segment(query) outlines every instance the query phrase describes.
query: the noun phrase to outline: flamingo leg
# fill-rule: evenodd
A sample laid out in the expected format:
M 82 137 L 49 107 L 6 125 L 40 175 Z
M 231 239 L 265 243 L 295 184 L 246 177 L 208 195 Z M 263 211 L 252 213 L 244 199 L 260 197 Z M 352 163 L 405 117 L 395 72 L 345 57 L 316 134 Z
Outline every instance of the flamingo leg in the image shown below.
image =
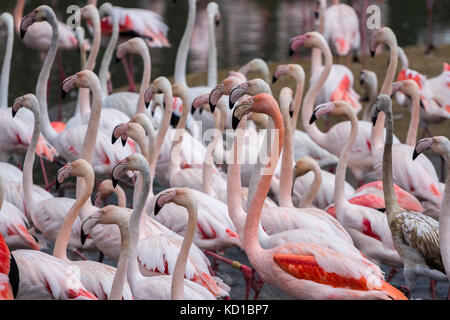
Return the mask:
M 390 282 L 393 277 L 395 276 L 398 271 L 395 267 L 392 267 L 386 280 L 388 282 Z
M 78 249 L 76 249 L 74 250 L 72 251 L 83 260 L 88 260 Z
M 432 296 L 432 300 L 436 300 L 436 289 L 435 291 L 436 282 L 435 280 L 431 280 L 429 285 Z

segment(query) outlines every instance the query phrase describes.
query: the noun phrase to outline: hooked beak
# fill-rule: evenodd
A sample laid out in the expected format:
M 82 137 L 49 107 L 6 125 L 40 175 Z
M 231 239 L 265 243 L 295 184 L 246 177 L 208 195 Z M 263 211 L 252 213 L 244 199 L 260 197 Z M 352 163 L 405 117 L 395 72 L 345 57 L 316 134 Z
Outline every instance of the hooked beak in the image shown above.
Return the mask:
M 85 220 L 83 222 L 81 226 L 80 235 L 80 240 L 82 245 L 84 245 L 87 238 L 91 229 L 95 226 L 100 223 L 100 215 L 101 215 L 98 211 L 90 216 Z
M 317 114 L 313 113 L 309 121 L 309 125 L 310 124 L 314 123 L 317 119 L 316 115 Z
M 22 18 L 20 26 L 20 35 L 21 39 L 23 39 L 28 29 L 35 21 L 34 16 L 35 18 L 35 15 L 34 11 L 32 11 Z

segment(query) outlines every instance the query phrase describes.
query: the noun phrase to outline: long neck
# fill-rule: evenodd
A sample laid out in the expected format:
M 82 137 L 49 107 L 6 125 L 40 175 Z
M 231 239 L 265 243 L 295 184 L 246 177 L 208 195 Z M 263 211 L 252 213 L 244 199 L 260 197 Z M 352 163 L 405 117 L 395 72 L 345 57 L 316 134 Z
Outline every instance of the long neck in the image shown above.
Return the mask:
M 377 97 L 378 92 L 377 91 L 377 86 L 375 83 L 372 87 L 371 85 L 369 89 L 370 90 L 369 95 L 369 101 L 365 107 L 362 118 L 362 120 L 367 121 L 371 121 L 371 111 L 372 107 L 374 104 Z
M 413 147 L 416 145 L 417 135 L 420 117 L 420 96 L 418 92 L 416 93 L 418 94 L 414 94 L 412 98 L 412 106 L 411 117 L 409 126 L 405 143 Z
M 271 164 L 271 168 L 266 170 L 265 174 L 261 176 L 256 190 L 249 208 L 246 220 L 244 232 L 244 247 L 246 254 L 247 254 L 252 265 L 256 267 L 264 253 L 264 249 L 261 247 L 257 237 L 264 200 L 269 190 L 272 178 L 281 150 L 280 145 L 281 147 L 284 137 L 284 130 L 281 115 L 274 112 L 273 116 L 274 124 L 278 134 L 278 145 L 270 143 L 271 144 L 270 151 L 270 155 L 272 159 Z
M 154 148 L 154 152 L 152 161 L 150 167 L 151 172 L 155 172 L 155 170 L 158 160 L 161 149 L 170 124 L 171 117 L 172 111 L 173 96 L 171 90 L 167 90 L 164 94 L 165 106 L 163 115 L 157 135 L 156 140 L 156 147 Z
M 101 86 L 102 94 L 103 97 L 107 97 L 108 93 L 107 79 L 111 60 L 118 40 L 119 32 L 119 24 L 117 15 L 115 14 L 113 10 L 108 10 L 107 14 L 111 17 L 112 25 L 112 31 L 108 45 L 104 52 L 100 67 L 99 74 L 99 78 Z
M 92 171 L 91 173 L 84 176 L 86 186 L 83 191 L 80 197 L 77 197 L 76 201 L 69 210 L 62 224 L 57 237 L 54 248 L 53 255 L 59 259 L 68 260 L 66 252 L 72 229 L 72 227 L 76 220 L 81 210 L 84 205 L 89 199 L 93 189 L 94 185 L 94 176 Z
M 48 51 L 42 68 L 39 76 L 36 88 L 36 95 L 38 99 L 40 107 L 40 114 L 42 126 L 42 132 L 47 140 L 59 151 L 59 140 L 57 139 L 58 135 L 56 131 L 51 126 L 48 114 L 47 97 L 47 82 L 49 78 L 50 71 L 55 58 L 58 46 L 59 32 L 57 23 L 56 18 L 53 12 L 49 12 L 48 17 L 48 21 L 52 28 L 52 38 L 50 47 Z
M 314 174 L 314 179 L 312 183 L 305 194 L 303 195 L 300 203 L 299 208 L 307 208 L 312 207 L 313 202 L 319 191 L 322 183 L 322 175 L 320 167 L 315 165 L 312 169 Z
M 242 195 L 241 180 L 241 166 L 240 161 L 242 158 L 242 145 L 244 138 L 245 129 L 247 120 L 247 116 L 244 116 L 241 120 L 236 131 L 236 135 L 234 139 L 233 148 L 230 152 L 234 156 L 228 166 L 227 181 L 227 203 L 229 215 L 236 229 L 242 243 L 244 237 L 245 214 L 242 208 L 242 200 L 241 193 Z
M 80 94 L 80 93 L 83 88 L 79 88 L 78 91 L 79 93 L 77 98 L 77 102 L 75 110 L 74 117 L 81 117 L 82 121 L 83 120 L 85 119 L 83 117 L 87 116 L 87 111 L 85 106 L 90 107 L 89 95 L 84 94 Z M 78 39 L 79 43 L 80 57 L 80 69 L 83 70 L 86 63 L 86 52 L 85 47 L 83 43 L 84 41 L 84 37 L 80 37 L 80 39 Z
M 311 125 L 309 124 L 309 120 L 312 114 L 315 100 L 322 86 L 325 82 L 330 72 L 332 64 L 332 57 L 331 52 L 327 44 L 321 39 L 319 49 L 325 54 L 325 65 L 319 78 L 309 89 L 305 96 L 303 103 L 302 112 L 302 121 L 303 127 L 314 142 L 318 143 L 321 146 L 325 146 L 327 141 L 326 134 L 320 131 L 315 123 Z
M 39 113 L 37 110 L 33 110 L 35 120 L 32 137 L 25 158 L 23 168 L 23 188 L 25 204 L 26 210 L 31 218 L 34 209 L 33 186 L 33 166 L 34 164 L 36 147 L 40 136 L 40 120 Z
M 81 158 L 92 164 L 93 158 L 99 127 L 101 114 L 102 98 L 101 93 L 100 84 L 97 77 L 92 77 L 92 84 L 90 88 L 93 93 L 93 102 L 86 133 L 84 138 L 82 150 L 80 158 Z M 77 183 L 76 192 L 77 196 L 80 196 L 83 189 L 85 188 L 83 179 L 77 177 Z M 89 95 L 89 88 L 79 88 L 87 90 Z
M 137 109 L 137 113 L 145 113 L 146 111 L 145 103 L 144 98 L 145 91 L 148 89 L 150 81 L 151 75 L 151 61 L 150 54 L 147 47 L 145 47 L 138 53 L 142 56 L 144 66 L 141 84 L 140 87 L 138 102 Z
M 217 83 L 217 77 L 218 79 L 217 70 L 217 53 L 215 33 L 215 21 L 214 16 L 208 16 L 208 27 L 209 35 L 208 58 L 208 64 L 207 83 L 208 87 L 214 87 Z
M 297 127 L 298 116 L 301 108 L 301 104 L 303 96 L 304 84 L 304 77 L 296 77 L 296 89 L 294 98 L 293 102 L 294 106 L 294 110 L 293 115 L 291 121 L 291 135 L 293 135 Z
M 189 0 L 189 7 L 188 18 L 185 31 L 181 40 L 177 53 L 175 65 L 174 82 L 180 82 L 187 86 L 186 79 L 186 66 L 191 37 L 195 22 L 196 10 L 196 0 Z
M 8 107 L 8 94 L 10 71 L 11 61 L 13 45 L 14 33 L 13 29 L 12 20 L 9 15 L 9 13 L 7 17 L 4 13 L 3 15 L 4 21 L 7 27 L 7 41 L 6 46 L 2 68 L 1 74 L 0 85 L 0 108 L 4 108 Z
M 176 261 L 172 278 L 171 291 L 171 300 L 184 300 L 184 278 L 188 256 L 195 234 L 196 230 L 197 218 L 197 207 L 192 201 L 188 201 L 186 208 L 188 212 L 188 221 L 187 228 L 179 253 Z
M 381 89 L 379 94 L 386 94 L 390 97 L 392 90 L 392 86 L 397 68 L 398 58 L 397 44 L 396 39 L 392 39 L 386 43 L 390 50 L 390 57 L 388 69 Z M 385 115 L 383 112 L 379 112 L 376 123 L 372 130 L 371 138 L 372 152 L 379 152 L 383 147 L 383 134 L 385 122 Z
M 291 194 L 293 181 L 292 182 L 293 164 L 292 134 L 290 134 L 291 130 L 291 123 L 288 112 L 287 108 L 282 108 L 282 112 L 284 127 L 286 134 L 284 136 L 281 167 L 280 184 L 279 201 L 281 207 L 293 207 Z
M 129 249 L 130 245 L 130 241 L 128 221 L 126 220 L 118 224 L 121 236 L 121 244 L 119 257 L 110 293 L 109 300 L 121 300 L 124 286 L 126 281 L 126 274 L 128 262 Z
M 335 181 L 334 196 L 334 200 L 336 205 L 340 205 L 346 202 L 345 193 L 345 179 L 347 166 L 351 151 L 358 134 L 359 125 L 355 114 L 349 111 L 348 115 L 351 125 L 351 129 L 349 138 L 342 151 L 340 155 L 338 165 L 336 171 Z
M 213 169 L 214 153 L 216 149 L 217 144 L 222 141 L 222 136 L 221 131 L 219 131 L 220 122 L 220 118 L 219 112 L 214 112 L 215 123 L 215 127 L 214 134 L 211 138 L 213 139 L 208 145 L 206 149 L 203 163 L 202 168 L 202 178 L 203 192 L 207 194 L 211 195 L 213 191 L 213 184 L 214 184 L 212 176 L 213 176 Z
M 141 192 L 133 204 L 133 211 L 129 221 L 130 247 L 128 257 L 128 263 L 127 272 L 128 280 L 130 284 L 132 291 L 138 285 L 137 281 L 139 278 L 139 270 L 137 258 L 137 245 L 139 240 L 140 232 L 140 223 L 143 212 L 144 207 L 150 190 L 150 185 L 151 179 L 149 169 L 140 171 L 141 173 L 143 182 L 142 187 L 140 190 L 135 189 L 135 192 Z
M 313 74 L 317 73 L 322 65 L 322 53 L 320 49 L 318 48 L 314 48 L 312 49 L 311 58 L 311 73 Z M 316 31 L 323 35 L 324 31 L 325 19 L 325 8 L 320 3 L 319 19 L 318 23 L 319 21 L 318 27 Z
M 14 20 L 14 24 L 16 31 L 17 34 L 20 34 L 20 26 L 23 15 L 23 12 L 26 0 L 17 0 L 16 3 L 13 14 Z
M 450 148 L 447 148 L 447 152 L 443 156 L 446 162 L 446 176 L 444 194 L 444 198 L 441 206 L 439 218 L 439 239 L 441 255 L 442 259 L 446 272 L 448 278 L 450 278 L 450 218 Z
M 390 114 L 386 119 L 386 139 L 384 147 L 383 160 L 383 187 L 387 218 L 389 223 L 391 222 L 394 213 L 398 210 L 398 206 L 395 192 L 394 191 L 393 175 L 392 170 L 392 155 L 393 133 L 393 122 L 392 115 Z

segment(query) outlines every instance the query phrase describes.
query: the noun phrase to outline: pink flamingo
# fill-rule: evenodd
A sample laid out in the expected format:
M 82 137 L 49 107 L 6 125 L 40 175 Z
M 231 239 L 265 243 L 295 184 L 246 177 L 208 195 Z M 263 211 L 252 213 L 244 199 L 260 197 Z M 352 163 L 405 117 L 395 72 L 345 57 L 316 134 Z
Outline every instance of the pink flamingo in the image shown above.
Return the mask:
M 129 227 L 123 217 L 119 223 L 122 239 L 122 247 L 121 258 L 118 265 L 120 268 L 116 274 L 114 284 L 121 288 L 125 280 L 125 273 L 128 280 L 135 299 L 169 299 L 171 290 L 173 298 L 180 299 L 183 297 L 186 299 L 214 299 L 214 296 L 204 287 L 194 282 L 184 279 L 184 272 L 188 258 L 188 252 L 195 234 L 196 216 L 196 206 L 193 198 L 186 189 L 174 190 L 166 190 L 157 198 L 154 209 L 155 214 L 163 214 L 161 207 L 171 200 L 186 207 L 189 217 L 189 226 L 184 239 L 174 270 L 173 276 L 164 275 L 149 277 L 143 277 L 138 268 L 137 247 L 140 235 L 140 223 L 148 195 L 150 190 L 151 180 L 151 176 L 147 160 L 142 155 L 134 154 L 117 163 L 113 170 L 112 176 L 115 180 L 123 170 L 128 170 L 139 171 L 143 181 L 139 196 L 134 198 L 133 211 L 129 220 Z
M 313 105 L 321 87 L 328 77 L 332 64 L 332 57 L 331 52 L 325 40 L 321 34 L 317 32 L 311 32 L 295 37 L 291 40 L 290 47 L 291 52 L 302 46 L 311 47 L 315 49 L 319 49 L 325 54 L 325 66 L 322 71 L 320 77 L 309 89 L 303 101 L 302 110 L 302 119 L 303 127 L 310 137 L 318 144 L 333 154 L 339 157 L 343 145 L 349 135 L 351 129 L 351 125 L 349 121 L 340 122 L 329 129 L 327 133 L 323 133 L 315 124 L 309 124 L 308 121 L 311 117 L 313 109 Z M 371 132 L 373 126 L 371 122 L 365 121 L 358 121 L 359 129 L 359 134 L 351 153 L 349 161 L 349 168 L 358 180 L 362 181 L 365 175 L 373 170 L 372 155 Z
M 342 299 L 346 298 L 373 299 L 404 299 L 404 295 L 375 275 L 369 279 L 363 274 L 368 270 L 367 265 L 350 259 L 346 256 L 324 247 L 318 245 L 305 243 L 293 243 L 281 245 L 268 250 L 262 248 L 258 241 L 257 236 L 263 201 L 270 187 L 270 181 L 281 151 L 281 146 L 284 136 L 284 129 L 278 105 L 274 99 L 268 94 L 262 93 L 247 100 L 235 109 L 234 116 L 238 122 L 248 111 L 265 113 L 273 119 L 275 127 L 278 131 L 277 144 L 270 145 L 271 168 L 266 168 L 267 172 L 260 179 L 245 222 L 244 235 L 244 249 L 252 265 L 264 281 L 278 287 L 298 299 Z M 345 271 L 341 267 L 345 265 Z
M 394 182 L 399 186 L 421 200 L 424 206 L 426 201 L 431 207 L 426 213 L 434 217 L 438 216 L 439 209 L 442 201 L 442 193 L 443 185 L 440 183 L 433 165 L 429 159 L 422 154 L 414 163 L 411 158 L 414 147 L 406 144 L 396 144 L 393 148 L 393 158 L 396 160 L 393 162 L 394 178 Z M 390 61 L 387 73 L 382 87 L 380 92 L 385 94 L 390 95 L 392 91 L 392 82 L 394 78 L 397 65 L 397 43 L 395 35 L 389 28 L 385 27 L 377 30 L 370 42 L 370 49 L 373 54 L 379 44 L 386 44 L 390 49 Z M 383 132 L 384 126 L 384 114 L 380 113 L 377 118 L 373 129 L 371 139 L 374 168 L 378 178 L 382 177 Z M 418 121 L 417 116 L 411 116 Z M 418 107 L 416 102 L 416 112 Z
M 330 45 L 340 56 L 347 55 L 347 59 L 351 56 L 350 45 L 353 45 L 351 50 L 356 51 L 359 47 L 360 42 L 359 29 L 359 22 L 354 9 L 345 4 L 335 4 L 326 9 L 326 0 L 321 0 L 319 5 L 318 14 L 318 32 L 322 34 L 327 41 L 335 45 Z M 357 113 L 362 109 L 358 95 L 353 88 L 354 80 L 354 76 L 350 69 L 346 66 L 338 64 L 333 64 L 328 77 L 320 90 L 315 102 L 319 104 L 331 101 L 342 100 L 348 101 Z M 312 75 L 309 81 L 311 85 L 318 80 L 322 69 L 322 57 L 319 49 L 313 48 L 311 58 L 311 68 Z M 348 39 L 351 33 L 357 39 Z M 349 59 L 346 61 L 348 66 Z
M 355 114 L 351 111 L 351 107 L 344 101 L 337 102 L 320 105 L 316 107 L 310 121 L 314 121 L 323 114 L 329 113 L 336 116 L 345 116 L 351 120 L 352 128 L 349 139 L 341 153 L 336 173 L 334 196 L 336 211 L 336 217 L 350 234 L 357 248 L 359 248 L 364 255 L 377 264 L 383 263 L 391 266 L 398 267 L 402 266 L 402 262 L 399 255 L 394 246 L 392 236 L 389 230 L 385 214 L 373 208 L 352 204 L 345 198 L 343 190 L 343 183 L 345 180 L 345 173 L 350 151 L 355 141 L 358 134 L 358 121 Z

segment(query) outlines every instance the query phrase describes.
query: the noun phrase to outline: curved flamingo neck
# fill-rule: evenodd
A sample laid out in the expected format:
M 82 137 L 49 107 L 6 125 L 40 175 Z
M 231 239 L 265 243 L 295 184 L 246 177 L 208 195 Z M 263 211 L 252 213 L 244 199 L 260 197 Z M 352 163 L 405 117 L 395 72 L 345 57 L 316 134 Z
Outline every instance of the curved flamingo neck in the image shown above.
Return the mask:
M 281 111 L 283 119 L 284 129 L 287 134 L 284 135 L 282 155 L 281 171 L 280 178 L 280 186 L 279 199 L 280 207 L 293 207 L 292 198 L 291 194 L 293 181 L 292 182 L 293 166 L 293 160 L 292 139 L 294 135 L 290 134 L 291 130 L 291 121 L 288 110 L 289 106 L 282 106 Z
M 206 149 L 203 162 L 202 169 L 202 180 L 203 192 L 209 195 L 213 195 L 213 173 L 214 153 L 216 149 L 218 143 L 222 141 L 222 134 L 219 128 L 221 120 L 220 112 L 218 111 L 213 113 L 215 124 L 212 137 L 211 135 L 211 140 Z M 217 103 L 220 104 L 223 99 L 222 99 Z
M 271 157 L 270 168 L 265 168 L 265 172 L 261 177 L 259 181 L 250 205 L 247 216 L 244 231 L 244 240 L 243 245 L 251 263 L 255 268 L 263 255 L 264 249 L 261 247 L 257 237 L 260 224 L 260 220 L 262 212 L 263 204 L 269 190 L 273 174 L 281 152 L 281 146 L 284 139 L 284 129 L 281 115 L 279 111 L 279 108 L 275 100 L 271 100 L 270 105 L 266 105 L 265 107 L 271 107 L 263 111 L 273 119 L 275 128 L 278 134 L 278 144 L 272 144 L 269 139 L 270 149 L 269 157 Z M 251 110 L 257 112 L 262 112 L 257 110 Z
M 415 92 L 412 97 L 412 102 L 411 117 L 408 130 L 406 139 L 405 144 L 415 147 L 416 143 L 419 123 L 420 117 L 420 94 L 419 92 Z
M 186 27 L 178 49 L 175 64 L 174 78 L 174 82 L 178 82 L 182 83 L 187 86 L 186 77 L 186 70 L 187 60 L 190 42 L 195 22 L 196 12 L 196 0 L 188 0 L 189 6 L 188 17 Z
M 94 181 L 95 179 L 93 169 L 86 171 L 85 175 L 82 177 L 85 181 L 85 187 L 81 195 L 77 198 L 75 202 L 69 210 L 64 220 L 58 233 L 57 240 L 56 238 L 53 254 L 56 257 L 63 260 L 68 260 L 66 252 L 72 229 L 72 227 L 76 220 L 82 208 L 88 200 L 89 200 L 94 187 Z
M 24 162 L 23 169 L 23 173 L 22 180 L 25 204 L 26 211 L 31 218 L 34 210 L 33 185 L 33 168 L 35 157 L 35 153 L 37 145 L 40 135 L 40 122 L 39 107 L 36 103 L 31 109 L 34 115 L 34 126 L 30 144 L 27 151 Z
M 382 175 L 383 173 L 383 189 L 386 208 L 386 212 L 389 224 L 392 222 L 393 216 L 399 209 L 396 196 L 394 189 L 393 175 L 392 170 L 392 155 L 393 133 L 393 124 L 392 113 L 389 113 L 386 117 L 386 140 L 384 145 Z
M 390 56 L 388 69 L 382 86 L 380 90 L 379 94 L 386 94 L 390 96 L 392 92 L 392 84 L 394 80 L 398 62 L 398 58 L 397 41 L 394 35 L 386 41 L 386 45 L 390 48 Z M 372 130 L 371 136 L 372 152 L 373 154 L 381 151 L 383 147 L 383 134 L 385 123 L 385 116 L 384 112 L 379 112 L 375 125 Z
M 296 87 L 295 94 L 293 102 L 294 106 L 294 110 L 293 115 L 291 121 L 291 135 L 293 135 L 297 127 L 298 117 L 301 108 L 301 104 L 303 96 L 304 88 L 304 81 L 305 77 L 304 72 L 294 72 L 294 78 L 296 81 Z
M 314 74 L 318 73 L 322 64 L 322 54 L 321 50 L 317 48 L 313 48 L 311 54 L 311 73 Z M 326 5 L 327 4 L 322 1 L 320 1 L 319 16 L 319 23 L 318 27 L 316 31 L 323 35 L 324 31 L 325 21 L 325 13 Z
M 42 126 L 42 132 L 47 140 L 60 152 L 61 150 L 58 138 L 58 134 L 51 125 L 48 114 L 47 95 L 47 84 L 49 77 L 50 71 L 54 61 L 58 47 L 59 30 L 55 14 L 49 7 L 43 6 L 46 13 L 47 19 L 52 28 L 52 35 L 51 44 L 47 54 L 36 85 L 36 97 L 38 98 L 40 109 L 40 114 Z
M 25 6 L 25 1 L 27 0 L 17 0 L 16 3 L 13 14 L 14 20 L 14 24 L 17 34 L 20 34 L 20 26 L 23 15 L 23 11 Z
M 190 248 L 192 244 L 196 232 L 197 218 L 197 204 L 190 197 L 183 206 L 187 209 L 188 215 L 188 220 L 186 232 L 183 241 L 175 264 L 174 271 L 172 276 L 171 293 L 171 300 L 184 300 L 184 276 Z
M 108 6 L 105 10 L 105 13 L 110 16 L 112 23 L 112 31 L 108 45 L 104 52 L 99 71 L 99 78 L 101 86 L 102 94 L 103 98 L 107 96 L 108 94 L 107 78 L 112 57 L 118 40 L 119 32 L 119 23 L 118 18 L 113 9 L 112 6 Z
M 209 15 L 208 18 L 209 45 L 208 48 L 208 65 L 207 82 L 207 86 L 212 88 L 216 85 L 218 80 L 217 61 L 217 49 L 216 45 L 215 26 L 215 19 L 214 15 Z
M 117 222 L 121 236 L 121 241 L 120 252 L 117 265 L 116 270 L 110 292 L 109 300 L 121 300 L 124 286 L 126 281 L 126 274 L 127 268 L 130 243 L 128 216 L 126 215 Z
M 327 144 L 327 139 L 326 134 L 320 131 L 315 123 L 309 125 L 309 120 L 312 114 L 314 102 L 318 94 L 320 89 L 325 82 L 329 75 L 331 69 L 332 63 L 332 57 L 330 49 L 323 38 L 322 36 L 318 43 L 317 48 L 323 52 L 325 56 L 325 65 L 320 76 L 313 86 L 310 87 L 306 94 L 303 102 L 302 111 L 302 121 L 303 127 L 313 141 L 323 147 Z
M 322 183 L 322 173 L 320 167 L 316 164 L 314 164 L 311 168 L 314 174 L 314 179 L 312 183 L 309 187 L 307 191 L 302 197 L 299 207 L 300 208 L 307 208 L 312 207 L 313 202 L 319 191 Z
M 129 220 L 129 234 L 130 234 L 128 258 L 127 275 L 130 286 L 133 292 L 138 285 L 139 280 L 144 277 L 140 273 L 137 258 L 137 246 L 140 234 L 140 223 L 146 201 L 149 195 L 151 179 L 148 165 L 143 165 L 139 171 L 142 177 L 142 188 L 139 190 L 135 188 L 135 193 L 139 192 L 138 197 L 133 197 L 135 200 L 133 204 L 133 210 Z
M 11 61 L 13 45 L 14 34 L 13 27 L 13 19 L 9 13 L 3 13 L 0 18 L 2 19 L 6 26 L 7 30 L 7 36 L 6 47 L 2 67 L 0 83 L 0 108 L 8 108 L 8 93 L 10 73 Z
M 150 81 L 151 75 L 151 60 L 149 51 L 147 46 L 143 46 L 145 47 L 139 49 L 139 55 L 142 57 L 143 61 L 144 69 L 142 77 L 141 85 L 140 86 L 138 102 L 137 109 L 137 113 L 145 113 L 146 111 L 145 103 L 144 98 L 145 91 L 148 89 Z
M 345 179 L 347 166 L 348 162 L 351 152 L 353 146 L 356 140 L 358 134 L 359 126 L 358 121 L 354 112 L 350 108 L 347 112 L 347 117 L 349 118 L 351 125 L 351 129 L 350 133 L 349 138 L 343 149 L 340 154 L 339 159 L 338 165 L 336 169 L 335 183 L 334 194 L 334 199 L 336 206 L 340 206 L 347 202 L 345 195 Z

